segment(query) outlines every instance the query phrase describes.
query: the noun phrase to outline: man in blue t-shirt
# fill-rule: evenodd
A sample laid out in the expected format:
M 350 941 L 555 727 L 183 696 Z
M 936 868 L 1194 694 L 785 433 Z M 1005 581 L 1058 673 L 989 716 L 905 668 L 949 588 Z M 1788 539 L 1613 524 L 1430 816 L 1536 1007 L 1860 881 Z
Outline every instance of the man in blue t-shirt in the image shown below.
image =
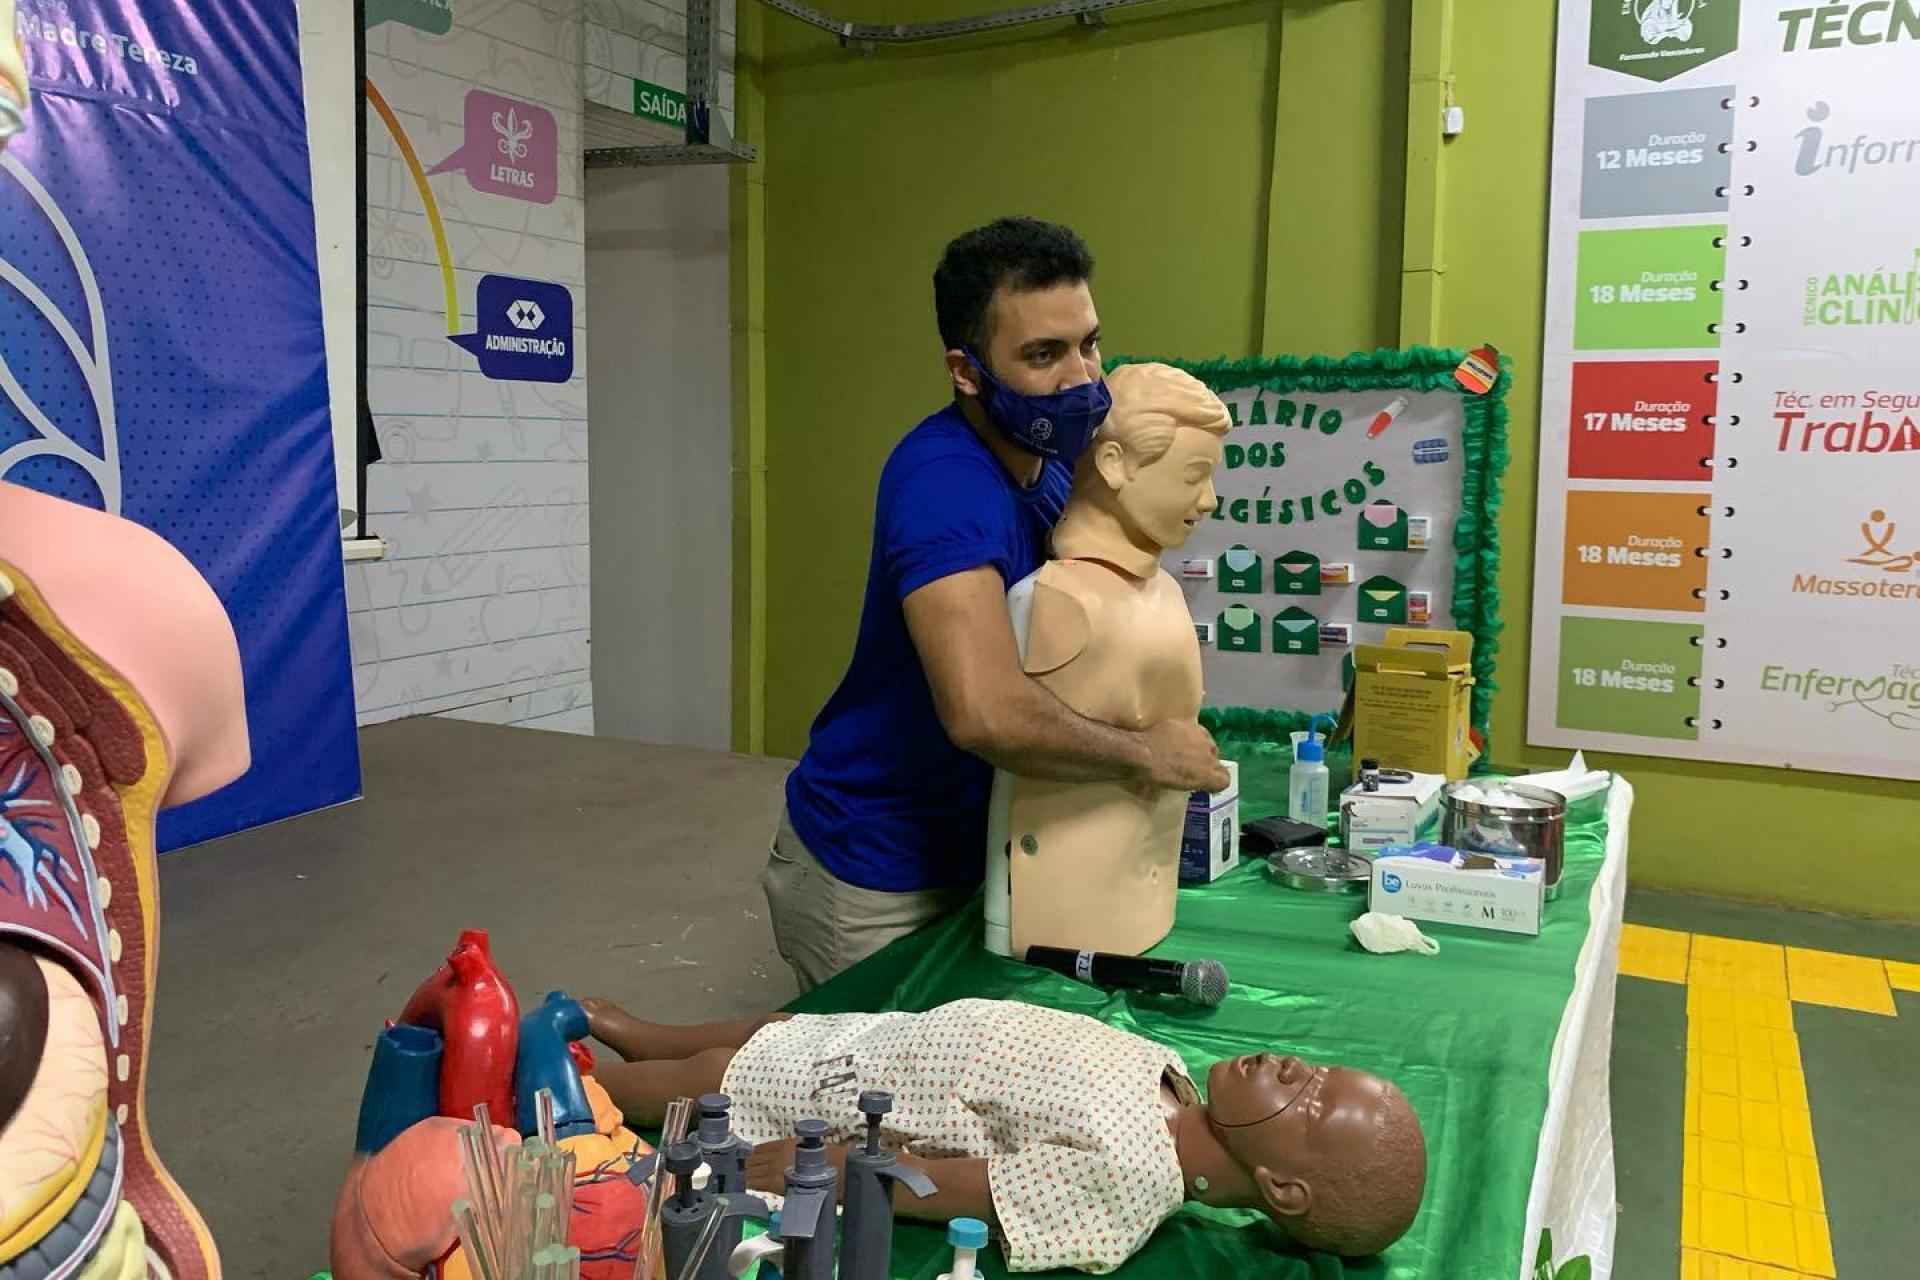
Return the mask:
M 987 811 L 993 768 L 1060 782 L 1125 779 L 1173 790 L 1222 789 L 1228 781 L 1211 739 L 1193 723 L 1163 723 L 1135 733 L 1081 717 L 1023 672 L 1006 600 L 1007 589 L 1039 567 L 1068 492 L 1072 466 L 1107 413 L 1090 253 L 1071 229 L 1011 217 L 967 233 L 950 243 L 934 275 L 935 308 L 954 401 L 906 434 L 882 470 L 862 616 L 849 669 L 813 726 L 809 747 L 786 785 L 787 804 L 765 878 L 776 942 L 805 990 L 966 901 L 983 879 Z

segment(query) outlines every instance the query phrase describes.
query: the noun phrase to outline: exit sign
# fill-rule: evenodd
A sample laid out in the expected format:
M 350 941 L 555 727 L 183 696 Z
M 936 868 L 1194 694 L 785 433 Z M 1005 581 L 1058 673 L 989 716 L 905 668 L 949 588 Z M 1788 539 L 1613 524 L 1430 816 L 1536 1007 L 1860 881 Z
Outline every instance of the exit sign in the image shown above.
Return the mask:
M 687 121 L 687 99 L 682 93 L 636 78 L 634 82 L 633 115 L 677 128 L 684 128 Z

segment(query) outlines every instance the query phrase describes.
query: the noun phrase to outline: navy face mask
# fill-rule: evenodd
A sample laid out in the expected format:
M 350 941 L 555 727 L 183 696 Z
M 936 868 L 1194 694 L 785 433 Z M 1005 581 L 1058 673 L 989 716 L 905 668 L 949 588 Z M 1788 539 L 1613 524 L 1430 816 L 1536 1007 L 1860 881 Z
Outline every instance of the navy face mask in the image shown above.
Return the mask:
M 986 370 L 982 361 L 969 350 L 967 354 L 984 385 L 983 406 L 995 426 L 1015 444 L 1044 457 L 1058 459 L 1070 465 L 1084 452 L 1112 406 L 1111 394 L 1103 379 L 1047 395 L 1027 395 L 1009 388 Z

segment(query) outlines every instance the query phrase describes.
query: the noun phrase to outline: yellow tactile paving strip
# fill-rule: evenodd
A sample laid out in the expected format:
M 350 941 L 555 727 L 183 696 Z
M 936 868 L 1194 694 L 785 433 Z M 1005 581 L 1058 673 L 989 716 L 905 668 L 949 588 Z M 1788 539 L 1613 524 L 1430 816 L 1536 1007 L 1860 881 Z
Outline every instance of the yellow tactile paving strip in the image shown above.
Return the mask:
M 1679 984 L 1686 981 L 1692 934 L 1636 925 L 1624 924 L 1619 953 L 1619 972 L 1626 975 Z
M 1920 991 L 1920 965 L 1628 925 L 1621 938 L 1619 971 L 1626 975 L 1688 986 L 1688 1024 L 1681 1280 L 1809 1280 L 1836 1274 L 1792 1006 L 1794 1001 L 1897 1017 L 1893 990 Z
M 1788 947 L 1786 951 L 1790 990 L 1794 1001 L 1891 1016 L 1896 1016 L 1887 962 L 1871 958 Z
M 1891 961 L 1886 961 L 1886 968 L 1891 986 L 1897 989 L 1910 992 L 1920 992 L 1920 965 Z

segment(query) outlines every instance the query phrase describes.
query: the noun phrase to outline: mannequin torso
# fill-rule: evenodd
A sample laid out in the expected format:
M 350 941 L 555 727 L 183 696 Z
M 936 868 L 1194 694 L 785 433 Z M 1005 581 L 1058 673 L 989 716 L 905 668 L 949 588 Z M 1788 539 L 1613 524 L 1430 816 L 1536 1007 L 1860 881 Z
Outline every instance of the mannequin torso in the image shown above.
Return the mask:
M 1135 365 L 1113 373 L 1114 410 L 1075 473 L 1074 488 L 1052 539 L 1054 559 L 1010 592 L 1010 607 L 1025 672 L 1081 716 L 1135 731 L 1173 720 L 1196 722 L 1203 697 L 1200 651 L 1183 592 L 1158 563 L 1163 550 L 1183 543 L 1194 525 L 1217 505 L 1211 478 L 1230 419 L 1219 399 L 1194 379 L 1165 365 Z M 1003 954 L 1020 955 L 1032 944 L 1138 955 L 1163 940 L 1173 924 L 1187 792 L 1144 790 L 1124 782 L 1056 782 L 998 772 L 989 817 L 986 946 Z
M 1136 954 L 1163 939 L 1172 924 L 1186 796 L 1177 792 L 1145 792 L 1122 783 L 1064 783 L 1013 777 L 1009 802 L 1012 894 L 1021 907 L 1012 916 L 1013 954 L 1034 943 Z M 1025 649 L 1026 671 L 1078 713 L 1125 728 L 1141 729 L 1168 719 L 1196 718 L 1202 697 L 1199 649 L 1184 595 L 1170 576 L 1156 566 L 1151 577 L 1136 578 L 1098 560 L 1076 559 L 1052 561 L 1034 575 Z

